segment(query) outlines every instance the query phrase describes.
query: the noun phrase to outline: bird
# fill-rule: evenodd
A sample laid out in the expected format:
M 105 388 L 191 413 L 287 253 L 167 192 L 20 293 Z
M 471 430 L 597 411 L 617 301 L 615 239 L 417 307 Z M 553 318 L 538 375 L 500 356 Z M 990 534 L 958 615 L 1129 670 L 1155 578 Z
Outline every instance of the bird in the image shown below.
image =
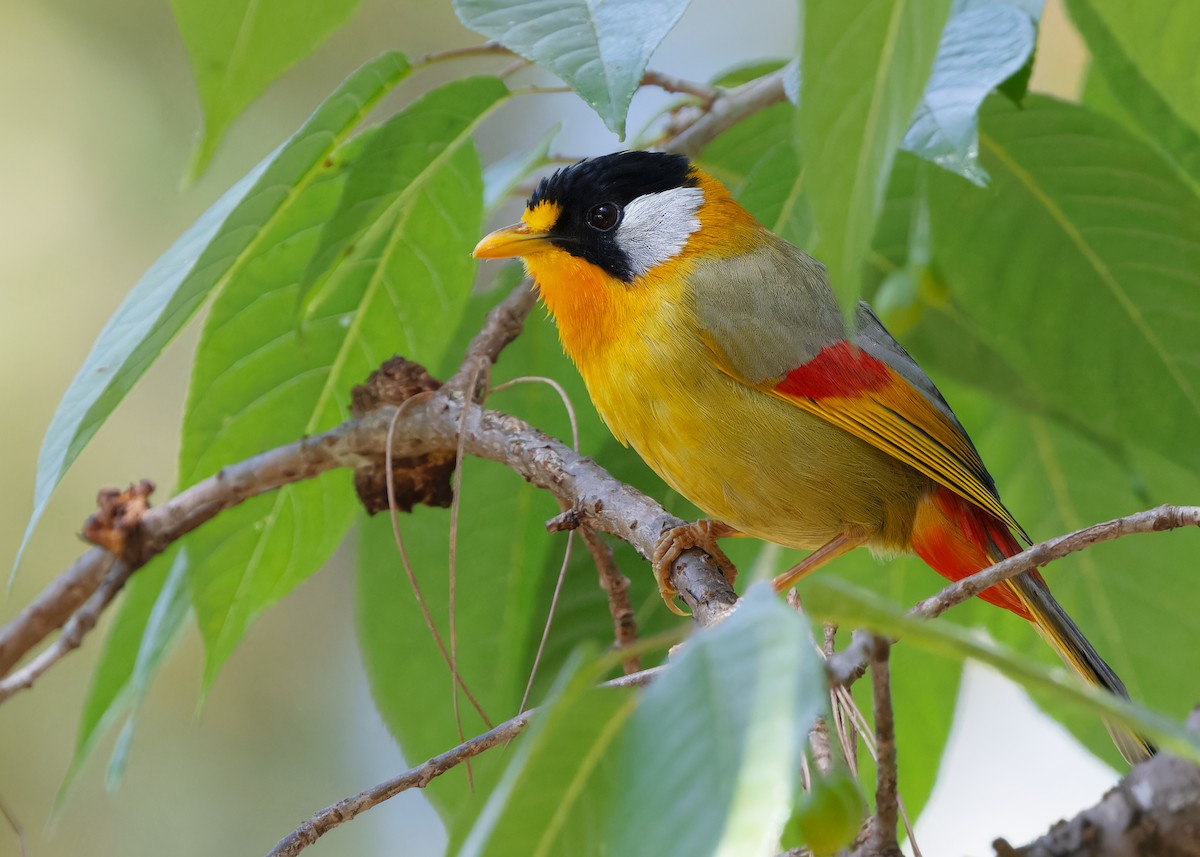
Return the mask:
M 815 569 L 860 545 L 883 557 L 913 553 L 948 580 L 962 579 L 1018 552 L 1029 538 L 1005 505 L 975 446 L 940 391 L 864 301 L 847 320 L 821 263 L 763 226 L 719 182 L 682 154 L 627 150 L 582 160 L 539 180 L 518 223 L 489 233 L 474 248 L 475 258 L 520 258 L 555 321 L 563 348 L 578 369 L 599 415 L 617 440 L 633 449 L 667 483 L 710 517 L 664 533 L 652 558 L 663 599 L 678 613 L 669 568 L 682 551 L 699 545 L 714 557 L 731 583 L 735 572 L 716 540 L 743 535 L 812 553 L 773 582 L 782 593 Z M 1031 622 L 1067 665 L 1091 684 L 1128 699 L 1122 682 L 1051 594 L 1036 568 L 981 592 L 980 597 Z M 1119 751 L 1131 765 L 1154 754 L 1150 742 L 1117 724 L 1105 723 Z

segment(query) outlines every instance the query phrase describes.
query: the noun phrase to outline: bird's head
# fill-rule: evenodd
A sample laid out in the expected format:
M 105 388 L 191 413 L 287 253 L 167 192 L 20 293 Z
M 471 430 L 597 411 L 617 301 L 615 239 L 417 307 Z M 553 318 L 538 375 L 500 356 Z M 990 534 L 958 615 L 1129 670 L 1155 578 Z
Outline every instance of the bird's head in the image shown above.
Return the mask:
M 688 267 L 706 258 L 736 255 L 751 246 L 758 228 L 752 217 L 733 201 L 725 187 L 679 155 L 632 150 L 588 159 L 559 170 L 538 184 L 519 222 L 486 235 L 473 252 L 479 258 L 521 257 L 557 321 L 569 350 L 577 357 L 588 341 L 614 334 L 618 325 L 644 317 L 650 305 L 668 299 L 672 290 L 682 288 Z
M 694 166 L 682 155 L 629 150 L 581 161 L 542 179 L 529 200 L 520 222 L 487 235 L 475 248 L 474 255 L 480 258 L 522 257 L 537 270 L 538 257 L 572 256 L 596 267 L 615 280 L 631 285 L 660 266 L 693 252 L 702 252 L 722 236 L 708 234 L 728 224 L 730 207 L 736 208 L 724 187 Z

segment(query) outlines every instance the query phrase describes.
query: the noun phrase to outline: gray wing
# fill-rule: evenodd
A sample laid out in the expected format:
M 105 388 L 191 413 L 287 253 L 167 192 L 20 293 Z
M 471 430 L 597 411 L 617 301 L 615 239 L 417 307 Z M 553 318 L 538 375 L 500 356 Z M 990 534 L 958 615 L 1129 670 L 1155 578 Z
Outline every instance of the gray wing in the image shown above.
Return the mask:
M 764 241 L 752 252 L 698 267 L 690 276 L 697 319 L 711 346 L 720 352 L 724 363 L 742 378 L 755 384 L 782 378 L 789 371 L 811 360 L 824 346 L 846 339 L 846 326 L 827 279 L 824 266 L 794 246 L 764 230 Z

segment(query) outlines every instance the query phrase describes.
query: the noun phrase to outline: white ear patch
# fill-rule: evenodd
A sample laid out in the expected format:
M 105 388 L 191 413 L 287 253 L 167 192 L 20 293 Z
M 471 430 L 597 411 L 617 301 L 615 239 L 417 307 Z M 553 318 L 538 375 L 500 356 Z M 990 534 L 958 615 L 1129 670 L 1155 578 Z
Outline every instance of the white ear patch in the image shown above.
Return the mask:
M 614 237 L 618 246 L 625 254 L 635 276 L 641 276 L 654 267 L 676 256 L 684 247 L 690 235 L 700 228 L 697 212 L 704 199 L 703 191 L 696 187 L 681 187 L 662 192 L 642 195 L 625 206 L 623 219 Z

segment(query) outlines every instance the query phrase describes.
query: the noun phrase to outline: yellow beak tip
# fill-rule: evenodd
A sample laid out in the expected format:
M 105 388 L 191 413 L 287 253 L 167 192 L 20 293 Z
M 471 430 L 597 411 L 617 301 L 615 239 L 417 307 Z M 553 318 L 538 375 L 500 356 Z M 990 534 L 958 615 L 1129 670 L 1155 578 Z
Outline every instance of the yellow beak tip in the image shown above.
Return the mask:
M 473 258 L 490 259 L 498 259 L 525 256 L 548 247 L 548 242 L 544 234 L 529 231 L 523 223 L 497 230 L 487 235 L 477 244 L 472 253 Z

